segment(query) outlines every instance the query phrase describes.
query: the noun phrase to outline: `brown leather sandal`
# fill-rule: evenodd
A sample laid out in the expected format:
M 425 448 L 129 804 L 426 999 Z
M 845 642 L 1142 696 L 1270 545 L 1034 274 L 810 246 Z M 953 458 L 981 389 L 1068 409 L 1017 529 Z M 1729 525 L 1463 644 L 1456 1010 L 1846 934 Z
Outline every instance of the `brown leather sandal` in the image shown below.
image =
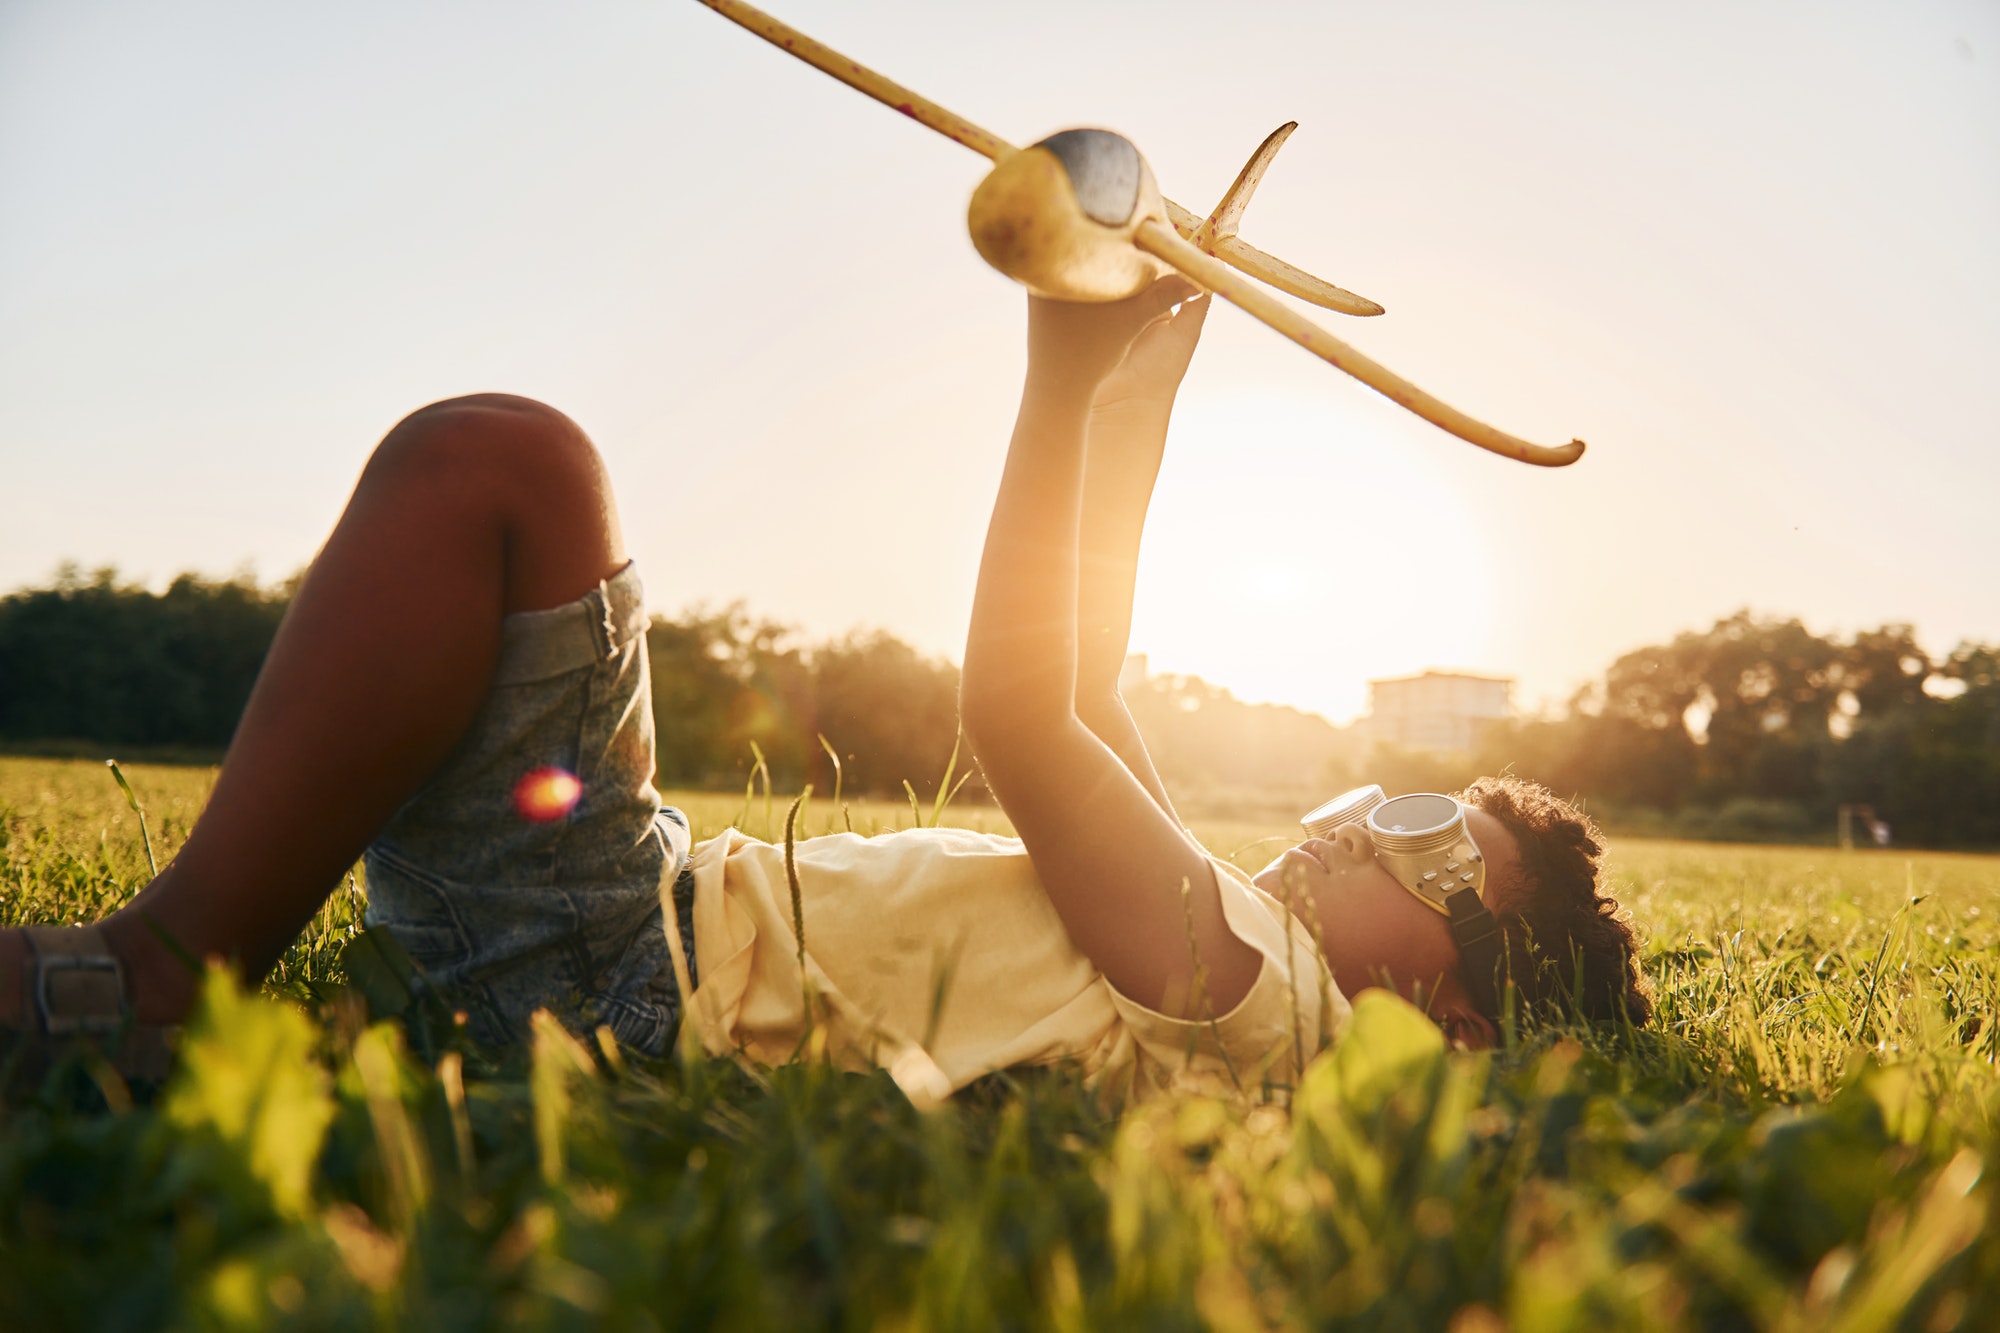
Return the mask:
M 136 1023 L 126 998 L 122 963 L 110 952 L 98 926 L 77 927 L 31 927 L 24 930 L 29 949 L 23 964 L 23 1008 L 19 1027 L 0 1028 L 0 1065 L 7 1073 L 6 1084 L 15 1089 L 39 1083 L 49 1070 L 77 1051 L 96 1048 L 122 1078 L 158 1083 L 170 1074 L 178 1027 Z

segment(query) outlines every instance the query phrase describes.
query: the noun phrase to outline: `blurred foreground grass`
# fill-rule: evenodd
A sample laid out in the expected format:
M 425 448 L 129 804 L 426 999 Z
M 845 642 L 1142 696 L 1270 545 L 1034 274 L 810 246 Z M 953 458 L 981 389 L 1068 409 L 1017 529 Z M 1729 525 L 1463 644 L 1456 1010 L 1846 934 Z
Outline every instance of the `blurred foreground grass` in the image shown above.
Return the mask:
M 2000 1236 L 1994 1213 L 2000 858 L 1627 842 L 1613 849 L 1619 893 L 1646 925 L 1660 1019 L 1652 1031 L 1523 1033 L 1493 1055 L 1446 1052 L 1432 1027 L 1395 1001 L 1361 1002 L 1353 1029 L 1282 1107 L 1187 1099 L 1108 1116 L 1062 1070 L 995 1076 L 933 1114 L 915 1113 L 886 1078 L 840 1074 L 808 1061 L 774 1070 L 632 1061 L 550 1029 L 501 1068 L 455 1055 L 420 1062 L 395 1026 L 367 1024 L 341 992 L 337 959 L 360 898 L 337 892 L 257 999 L 215 978 L 174 1084 L 132 1110 L 77 1070 L 34 1103 L 0 1111 L 0 1327 L 889 1327 L 1551 1329 L 1586 1328 L 1979 1329 L 2000 1313 Z M 101 764 L 0 759 L 0 923 L 93 919 L 131 895 L 148 875 L 137 823 Z M 211 782 L 204 769 L 129 768 L 163 862 L 185 837 Z M 779 834 L 787 800 L 675 793 L 703 837 L 729 825 Z M 906 828 L 930 808 L 817 800 L 807 830 Z M 1255 867 L 1291 834 L 1285 823 L 1195 822 L 1209 845 Z M 946 821 L 1004 828 L 994 812 L 958 807 Z

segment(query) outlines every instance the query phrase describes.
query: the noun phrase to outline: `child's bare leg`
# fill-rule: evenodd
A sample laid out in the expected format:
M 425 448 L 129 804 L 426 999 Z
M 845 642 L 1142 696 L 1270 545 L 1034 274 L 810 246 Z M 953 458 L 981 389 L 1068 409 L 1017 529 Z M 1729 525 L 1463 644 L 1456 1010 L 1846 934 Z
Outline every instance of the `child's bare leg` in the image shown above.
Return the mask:
M 135 900 L 104 923 L 105 938 L 124 963 L 129 994 L 142 1022 L 174 1022 L 191 1001 L 195 979 L 157 936 L 163 931 L 196 956 L 229 957 L 249 979 L 268 971 L 376 833 L 448 755 L 481 706 L 496 662 L 503 615 L 571 602 L 626 563 L 610 488 L 594 449 L 575 423 L 537 402 L 482 394 L 428 406 L 397 425 L 379 446 L 286 617 L 264 664 L 206 810 L 175 860 Z M 17 932 L 0 932 L 0 1020 L 18 1015 L 25 942 Z

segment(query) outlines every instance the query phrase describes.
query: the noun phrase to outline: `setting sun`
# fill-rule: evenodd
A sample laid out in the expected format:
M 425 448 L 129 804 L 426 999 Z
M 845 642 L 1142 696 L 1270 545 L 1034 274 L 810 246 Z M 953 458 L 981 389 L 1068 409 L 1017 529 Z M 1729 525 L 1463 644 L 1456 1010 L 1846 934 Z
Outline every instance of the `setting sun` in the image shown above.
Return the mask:
M 1440 467 L 1436 454 L 1384 436 L 1366 418 L 1336 402 L 1279 390 L 1193 395 L 1179 405 L 1145 541 L 1132 641 L 1157 670 L 1228 682 L 1241 698 L 1295 703 L 1340 719 L 1362 711 L 1367 679 L 1438 666 L 1483 666 L 1490 648 L 1495 595 L 1486 516 L 1475 502 L 1466 469 Z

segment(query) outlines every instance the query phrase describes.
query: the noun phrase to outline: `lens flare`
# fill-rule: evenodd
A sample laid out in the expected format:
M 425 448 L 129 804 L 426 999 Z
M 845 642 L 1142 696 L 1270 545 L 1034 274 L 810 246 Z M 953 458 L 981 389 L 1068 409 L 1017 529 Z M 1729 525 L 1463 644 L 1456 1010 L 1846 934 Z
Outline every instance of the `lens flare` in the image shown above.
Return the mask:
M 581 782 L 572 774 L 561 768 L 550 766 L 536 769 L 524 775 L 513 790 L 513 802 L 517 813 L 523 818 L 532 822 L 547 822 L 565 817 L 577 804 L 582 790 Z

